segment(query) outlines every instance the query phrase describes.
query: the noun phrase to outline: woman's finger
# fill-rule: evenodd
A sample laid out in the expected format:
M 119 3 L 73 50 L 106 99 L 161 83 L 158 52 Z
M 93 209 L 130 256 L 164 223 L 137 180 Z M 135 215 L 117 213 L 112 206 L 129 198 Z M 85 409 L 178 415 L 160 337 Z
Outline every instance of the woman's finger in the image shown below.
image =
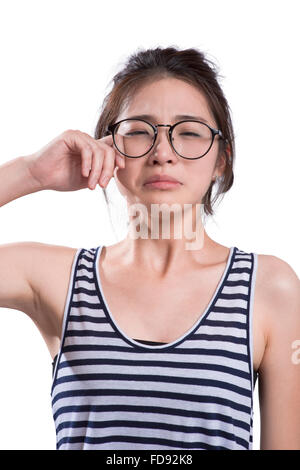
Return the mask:
M 105 150 L 104 148 L 99 146 L 100 145 L 94 145 L 93 147 L 92 162 L 91 172 L 90 172 L 88 184 L 90 188 L 91 189 L 95 189 L 97 183 L 99 179 L 101 172 L 105 155 Z
M 101 173 L 99 180 L 99 184 L 103 187 L 107 186 L 107 185 L 109 181 L 113 175 L 115 167 L 116 153 L 113 148 L 109 147 L 111 146 L 106 146 L 105 152 L 105 156 L 103 162 Z

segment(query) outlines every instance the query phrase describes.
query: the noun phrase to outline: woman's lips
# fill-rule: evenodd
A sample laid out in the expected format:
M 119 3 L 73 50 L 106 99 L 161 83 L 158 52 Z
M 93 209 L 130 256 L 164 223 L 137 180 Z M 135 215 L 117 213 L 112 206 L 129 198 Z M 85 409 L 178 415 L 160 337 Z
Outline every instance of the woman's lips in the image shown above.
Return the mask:
M 154 182 L 147 183 L 143 186 L 153 189 L 169 189 L 176 188 L 182 184 L 180 182 L 166 181 L 156 181 Z

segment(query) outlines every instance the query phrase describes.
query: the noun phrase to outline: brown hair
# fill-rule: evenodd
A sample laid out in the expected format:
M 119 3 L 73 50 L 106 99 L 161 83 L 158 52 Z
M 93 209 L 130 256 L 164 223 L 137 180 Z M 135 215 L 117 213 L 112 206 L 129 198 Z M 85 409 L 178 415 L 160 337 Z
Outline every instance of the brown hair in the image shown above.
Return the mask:
M 182 50 L 176 47 L 158 48 L 153 49 L 139 50 L 131 55 L 127 60 L 123 68 L 112 78 L 113 86 L 111 90 L 105 97 L 101 109 L 101 113 L 94 132 L 94 138 L 99 139 L 109 134 L 107 126 L 114 123 L 120 113 L 130 100 L 136 91 L 147 83 L 163 78 L 173 77 L 184 81 L 198 88 L 205 96 L 218 127 L 222 132 L 224 139 L 219 140 L 219 151 L 217 161 L 224 154 L 226 159 L 224 172 L 219 180 L 217 191 L 213 199 L 212 192 L 215 181 L 212 181 L 202 201 L 206 215 L 214 215 L 212 207 L 218 198 L 229 190 L 233 183 L 233 165 L 235 157 L 235 148 L 234 135 L 229 106 L 222 90 L 218 82 L 218 71 L 216 65 L 204 55 L 204 53 L 194 48 Z M 107 192 L 103 189 L 106 202 L 108 203 Z

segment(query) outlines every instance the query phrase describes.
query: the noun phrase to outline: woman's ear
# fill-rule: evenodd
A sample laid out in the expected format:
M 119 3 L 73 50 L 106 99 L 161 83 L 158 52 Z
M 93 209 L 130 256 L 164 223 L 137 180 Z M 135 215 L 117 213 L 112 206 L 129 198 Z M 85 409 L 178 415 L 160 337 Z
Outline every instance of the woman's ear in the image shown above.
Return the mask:
M 221 176 L 223 173 L 225 171 L 227 158 L 225 153 L 222 153 L 218 158 L 215 167 L 215 172 L 217 171 L 219 176 Z

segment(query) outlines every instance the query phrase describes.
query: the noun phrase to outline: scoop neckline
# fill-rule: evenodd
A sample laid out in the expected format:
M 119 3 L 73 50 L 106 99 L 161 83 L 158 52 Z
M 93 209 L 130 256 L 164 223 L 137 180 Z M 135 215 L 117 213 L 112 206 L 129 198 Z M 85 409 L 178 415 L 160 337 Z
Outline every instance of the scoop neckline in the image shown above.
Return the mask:
M 99 260 L 102 250 L 105 245 L 99 245 L 96 249 L 93 266 L 95 281 L 95 286 L 104 312 L 107 319 L 115 331 L 123 341 L 140 350 L 142 349 L 147 350 L 164 350 L 169 349 L 178 345 L 187 339 L 198 327 L 204 320 L 209 313 L 217 298 L 228 276 L 234 257 L 234 255 L 237 249 L 235 246 L 231 246 L 224 271 L 214 292 L 205 310 L 201 314 L 196 321 L 190 328 L 190 329 L 174 341 L 160 345 L 148 345 L 136 342 L 133 338 L 129 337 L 117 324 L 111 312 L 108 304 L 106 300 L 102 285 L 100 272 L 99 269 Z

